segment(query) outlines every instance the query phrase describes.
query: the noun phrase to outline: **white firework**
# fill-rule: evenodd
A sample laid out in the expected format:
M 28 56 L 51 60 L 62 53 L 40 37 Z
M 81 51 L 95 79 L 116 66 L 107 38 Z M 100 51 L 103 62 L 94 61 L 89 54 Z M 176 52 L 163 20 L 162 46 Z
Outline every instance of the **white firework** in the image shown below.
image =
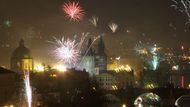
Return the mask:
M 118 28 L 118 24 L 114 23 L 111 23 L 108 25 L 112 32 L 113 33 L 115 33 L 116 32 Z
M 188 22 L 186 23 L 187 25 L 190 21 L 190 0 L 177 0 L 179 1 L 175 0 L 172 0 L 174 4 L 170 6 L 173 7 L 182 13 L 186 14 L 187 18 L 188 18 Z
M 53 42 L 55 45 L 55 50 L 54 48 L 53 52 L 58 60 L 61 62 L 64 62 L 66 64 L 75 64 L 77 62 L 80 52 L 79 48 L 78 47 L 79 44 L 74 40 L 70 40 L 69 38 L 65 40 L 63 36 L 61 39 L 54 38 L 55 40 L 55 42 Z
M 52 53 L 56 56 L 55 57 L 60 61 L 58 62 L 63 62 L 65 65 L 70 66 L 76 66 L 79 62 L 80 58 L 81 60 L 81 55 L 82 51 L 88 52 L 89 50 L 90 49 L 85 50 L 85 46 L 87 42 L 89 34 L 90 33 L 83 33 L 81 37 L 79 38 L 76 37 L 78 36 L 74 36 L 74 39 L 68 39 L 70 38 L 65 39 L 63 36 L 61 39 L 56 39 L 58 38 L 54 37 L 54 41 L 53 42 L 49 41 L 51 43 L 55 46 Z M 99 37 L 99 36 L 94 38 L 92 43 L 91 46 Z
M 91 20 L 90 18 L 89 21 L 93 26 L 97 27 L 98 22 L 99 18 L 95 16 L 92 16 Z

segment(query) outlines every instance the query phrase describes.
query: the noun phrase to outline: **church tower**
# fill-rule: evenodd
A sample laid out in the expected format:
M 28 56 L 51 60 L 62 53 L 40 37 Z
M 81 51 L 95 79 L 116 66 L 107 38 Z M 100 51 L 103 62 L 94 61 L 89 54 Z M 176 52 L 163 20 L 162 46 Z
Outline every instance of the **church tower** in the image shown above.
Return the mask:
M 91 38 L 90 38 L 87 45 L 85 52 L 82 58 L 81 65 L 81 69 L 85 69 L 89 74 L 91 76 L 92 76 L 96 75 L 95 68 L 95 54 L 91 46 L 92 46 L 92 42 Z
M 98 44 L 98 51 L 96 57 L 96 67 L 98 72 L 101 73 L 106 72 L 107 68 L 107 56 L 105 52 L 105 45 L 103 39 L 103 35 L 102 37 L 101 35 L 100 40 Z
M 31 56 L 30 51 L 29 49 L 25 47 L 24 41 L 22 38 L 19 42 L 19 46 L 13 51 L 10 61 L 10 66 L 11 70 L 16 72 L 18 73 L 22 73 L 27 70 L 28 71 L 33 71 L 33 60 Z

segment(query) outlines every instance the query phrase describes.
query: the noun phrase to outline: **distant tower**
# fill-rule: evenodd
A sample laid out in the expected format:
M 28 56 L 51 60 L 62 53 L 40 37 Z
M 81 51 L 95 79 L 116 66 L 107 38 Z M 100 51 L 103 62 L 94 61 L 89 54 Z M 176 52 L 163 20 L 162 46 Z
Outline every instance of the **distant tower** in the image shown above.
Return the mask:
M 13 51 L 10 62 L 10 66 L 11 70 L 19 73 L 22 73 L 27 70 L 29 71 L 33 71 L 33 60 L 30 54 L 30 50 L 29 49 L 25 47 L 24 42 L 25 41 L 21 39 L 19 42 L 19 47 L 18 47 Z
M 103 35 L 102 37 L 101 35 L 100 40 L 98 44 L 98 51 L 96 55 L 96 67 L 98 72 L 100 73 L 104 73 L 107 69 L 107 56 L 105 52 L 105 45 L 103 39 Z
M 90 75 L 90 76 L 94 76 L 96 74 L 95 69 L 95 54 L 91 46 L 92 45 L 92 41 L 93 40 L 89 39 L 87 47 L 84 54 L 82 58 L 81 65 L 81 69 L 85 69 Z

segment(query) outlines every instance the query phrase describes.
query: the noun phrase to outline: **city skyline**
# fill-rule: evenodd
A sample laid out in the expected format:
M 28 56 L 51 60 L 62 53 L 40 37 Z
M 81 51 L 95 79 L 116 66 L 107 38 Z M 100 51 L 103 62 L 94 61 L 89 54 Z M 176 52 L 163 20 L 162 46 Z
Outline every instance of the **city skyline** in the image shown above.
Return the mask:
M 159 107 L 189 107 L 190 91 L 190 28 L 190 0 L 0 0 L 0 95 L 0 106 L 5 107 L 99 107 L 146 107 L 150 106 Z

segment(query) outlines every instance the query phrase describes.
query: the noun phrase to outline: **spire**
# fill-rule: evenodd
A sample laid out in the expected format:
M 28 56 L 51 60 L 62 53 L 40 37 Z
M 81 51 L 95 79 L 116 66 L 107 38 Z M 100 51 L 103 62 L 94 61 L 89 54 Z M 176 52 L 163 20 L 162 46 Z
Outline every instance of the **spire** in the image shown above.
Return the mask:
M 105 45 L 103 39 L 103 35 L 102 37 L 101 35 L 100 40 L 98 44 L 98 54 L 102 55 L 106 55 L 105 50 Z
M 19 47 L 24 47 L 24 40 L 22 38 L 19 42 Z

